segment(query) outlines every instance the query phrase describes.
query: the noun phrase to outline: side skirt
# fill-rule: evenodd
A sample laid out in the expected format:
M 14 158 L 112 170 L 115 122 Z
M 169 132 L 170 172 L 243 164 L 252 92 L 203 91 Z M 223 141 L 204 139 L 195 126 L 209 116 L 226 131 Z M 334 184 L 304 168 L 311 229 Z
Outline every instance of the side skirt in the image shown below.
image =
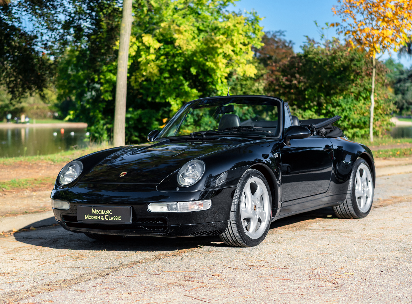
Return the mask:
M 287 205 L 282 204 L 282 208 L 283 207 L 278 215 L 275 219 L 279 219 L 301 213 L 303 213 L 314 210 L 330 206 L 336 206 L 340 204 L 344 201 L 346 197 L 346 193 L 342 194 L 332 195 L 323 194 L 296 200 L 295 204 L 290 204 L 291 202 Z

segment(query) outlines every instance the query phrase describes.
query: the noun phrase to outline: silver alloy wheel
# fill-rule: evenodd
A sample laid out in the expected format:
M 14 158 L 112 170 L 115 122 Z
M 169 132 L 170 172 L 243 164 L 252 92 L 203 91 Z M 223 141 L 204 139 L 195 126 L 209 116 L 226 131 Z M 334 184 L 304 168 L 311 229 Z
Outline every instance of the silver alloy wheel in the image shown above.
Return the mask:
M 245 234 L 252 239 L 258 239 L 264 234 L 270 221 L 270 205 L 268 189 L 263 181 L 260 178 L 252 177 L 247 180 L 242 192 L 240 204 L 240 215 Z
M 366 165 L 362 163 L 358 167 L 355 178 L 355 195 L 358 208 L 362 212 L 366 212 L 370 209 L 372 202 L 373 189 L 373 185 L 371 173 L 369 169 Z

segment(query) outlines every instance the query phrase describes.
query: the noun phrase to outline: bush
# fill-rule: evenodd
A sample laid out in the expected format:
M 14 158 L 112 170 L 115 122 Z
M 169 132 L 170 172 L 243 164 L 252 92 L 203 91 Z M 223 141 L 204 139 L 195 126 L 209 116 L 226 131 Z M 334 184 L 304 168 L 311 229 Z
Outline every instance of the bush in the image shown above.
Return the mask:
M 279 96 L 290 104 L 292 112 L 301 119 L 332 117 L 339 114 L 343 118 L 335 124 L 342 128 L 347 136 L 365 137 L 369 134 L 370 102 L 372 70 L 372 60 L 363 52 L 356 50 L 350 50 L 348 46 L 342 44 L 337 40 L 328 41 L 323 45 L 310 41 L 302 48 L 303 52 L 295 54 L 285 63 L 279 67 L 279 75 L 270 82 L 267 87 L 269 95 Z M 375 88 L 374 134 L 382 136 L 391 128 L 390 115 L 394 108 L 386 78 L 387 68 L 378 60 Z

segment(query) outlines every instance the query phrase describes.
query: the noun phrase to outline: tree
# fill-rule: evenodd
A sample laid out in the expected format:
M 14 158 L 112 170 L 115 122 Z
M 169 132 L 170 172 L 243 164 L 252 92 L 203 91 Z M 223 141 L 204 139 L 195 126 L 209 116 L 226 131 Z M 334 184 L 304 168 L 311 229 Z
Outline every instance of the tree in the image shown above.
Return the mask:
M 279 67 L 277 76 L 272 83 L 273 90 L 271 94 L 278 96 L 289 102 L 293 114 L 300 119 L 329 118 L 339 114 L 342 118 L 336 124 L 343 129 L 346 135 L 350 137 L 363 137 L 368 134 L 369 125 L 368 120 L 369 103 L 371 84 L 368 80 L 371 76 L 372 72 L 369 68 L 367 53 L 356 50 L 351 50 L 347 44 L 341 44 L 337 39 L 320 44 L 310 40 L 302 47 L 302 52 L 294 55 L 284 64 Z M 378 61 L 376 66 L 378 73 L 376 81 L 379 85 L 376 93 L 379 98 L 376 104 L 376 115 L 378 119 L 374 123 L 375 132 L 379 135 L 385 134 L 390 126 L 390 119 L 389 115 L 393 109 L 390 98 L 390 93 L 385 75 L 387 70 L 383 64 Z
M 392 48 L 396 50 L 406 42 L 408 31 L 412 30 L 412 2 L 409 0 L 338 0 L 339 5 L 332 8 L 333 12 L 342 18 L 342 23 L 332 23 L 331 26 L 338 27 L 339 33 L 343 33 L 347 40 L 353 48 L 358 47 L 361 51 L 365 50 L 372 59 L 373 70 L 372 75 L 371 104 L 370 111 L 370 141 L 373 142 L 373 124 L 375 99 L 374 95 L 375 87 L 376 65 L 376 54 L 380 53 Z
M 116 100 L 114 120 L 113 142 L 115 146 L 120 146 L 125 144 L 125 125 L 126 107 L 127 85 L 127 80 L 128 60 L 131 30 L 133 18 L 132 15 L 132 0 L 123 0 L 123 15 L 120 33 L 119 49 L 116 88 Z
M 260 63 L 260 64 L 264 66 L 266 70 L 264 77 L 265 88 L 266 94 L 278 96 L 275 88 L 277 80 L 280 75 L 280 71 L 281 67 L 288 63 L 291 57 L 294 56 L 293 46 L 293 42 L 289 40 L 289 41 L 283 38 L 285 36 L 285 32 L 281 30 L 271 32 L 266 32 L 262 38 L 263 46 L 259 49 L 255 49 L 256 57 Z
M 411 57 L 412 57 L 412 37 L 408 37 L 408 38 L 405 42 L 405 44 L 401 47 L 400 48 L 398 52 L 398 58 L 400 58 L 404 56 Z
M 255 14 L 239 14 L 227 12 L 226 8 L 234 0 L 175 0 L 137 0 L 133 2 L 134 19 L 129 49 L 126 121 L 126 143 L 143 141 L 150 130 L 158 128 L 186 102 L 196 98 L 227 94 L 229 76 L 235 74 L 240 77 L 253 77 L 257 72 L 254 63 L 252 47 L 261 47 L 262 28 L 259 24 L 260 18 Z M 116 39 L 110 43 L 104 38 L 107 34 L 105 27 L 119 23 L 120 15 L 115 13 L 118 9 L 113 0 L 112 8 L 105 10 L 114 12 L 111 20 L 103 20 L 97 31 L 84 43 L 68 49 L 60 67 L 58 86 L 61 98 L 72 98 L 77 104 L 69 118 L 87 121 L 94 140 L 110 140 L 113 134 L 114 97 L 116 93 L 117 56 L 119 51 L 119 44 Z M 91 52 L 94 48 L 101 52 Z M 107 13 L 101 12 L 106 19 Z
M 393 93 L 395 98 L 395 104 L 398 110 L 401 115 L 412 115 L 412 68 L 407 69 L 400 63 L 395 63 L 393 59 L 391 58 L 384 62 L 386 66 L 390 71 L 387 76 L 393 89 Z
M 106 17 L 101 15 L 109 6 L 118 8 L 117 0 L 49 0 L 45 1 L 33 0 L 1 0 L 0 5 L 0 85 L 4 86 L 9 94 L 12 102 L 18 102 L 28 94 L 39 94 L 45 98 L 44 90 L 48 89 L 55 79 L 57 66 L 61 55 L 65 52 L 68 46 L 81 46 L 90 41 L 94 32 L 101 24 L 101 20 Z M 106 24 L 108 37 L 113 26 Z

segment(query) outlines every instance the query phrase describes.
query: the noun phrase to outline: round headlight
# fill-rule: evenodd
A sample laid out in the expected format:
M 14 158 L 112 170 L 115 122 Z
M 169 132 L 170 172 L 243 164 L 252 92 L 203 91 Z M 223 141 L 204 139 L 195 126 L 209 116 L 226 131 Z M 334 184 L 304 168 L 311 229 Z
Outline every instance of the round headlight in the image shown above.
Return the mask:
M 188 187 L 195 184 L 196 183 L 201 179 L 204 173 L 205 169 L 205 164 L 203 161 L 199 160 L 192 160 L 187 163 L 179 170 L 177 180 L 178 178 L 178 183 L 183 187 Z
M 70 183 L 74 181 L 77 177 L 78 178 L 81 173 L 83 169 L 83 165 L 82 162 L 78 161 L 73 161 L 69 163 L 61 170 L 59 177 L 59 181 L 61 185 L 65 185 Z

